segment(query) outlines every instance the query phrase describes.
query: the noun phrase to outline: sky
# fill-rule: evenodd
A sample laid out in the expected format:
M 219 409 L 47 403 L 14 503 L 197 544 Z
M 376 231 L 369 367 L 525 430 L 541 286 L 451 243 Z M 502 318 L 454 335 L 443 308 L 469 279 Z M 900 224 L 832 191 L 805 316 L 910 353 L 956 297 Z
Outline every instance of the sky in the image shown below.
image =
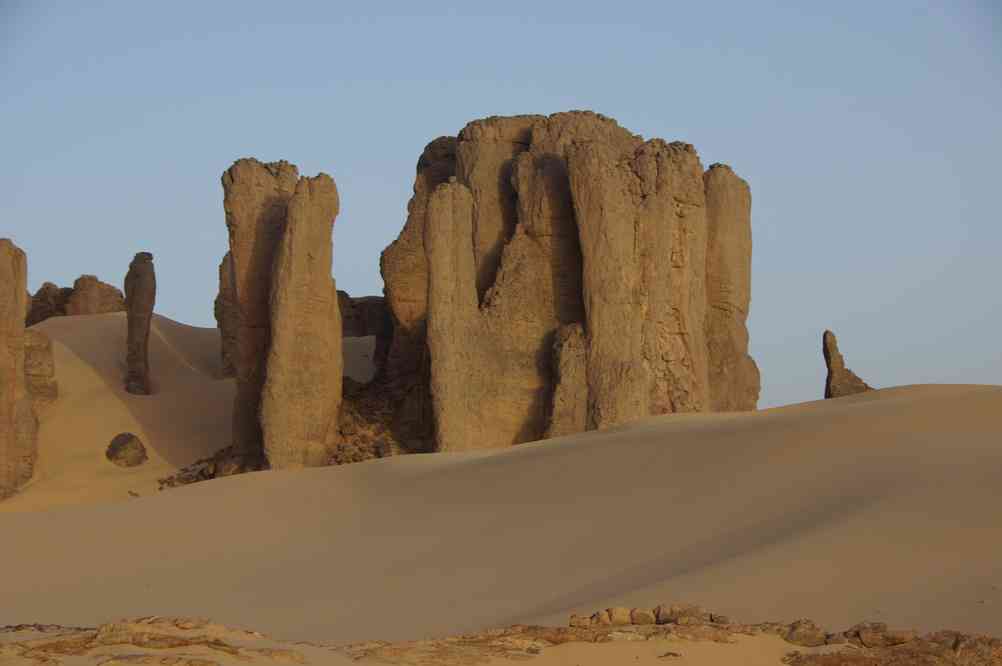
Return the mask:
M 29 254 L 29 290 L 48 280 L 65 286 L 85 272 L 120 286 L 134 252 L 153 251 L 158 278 L 157 311 L 185 323 L 212 327 L 218 263 L 228 247 L 219 176 L 238 157 L 292 161 L 305 176 L 324 171 L 336 179 L 342 204 L 335 228 L 335 278 L 352 295 L 381 294 L 378 255 L 402 229 L 418 156 L 427 142 L 484 116 L 586 109 L 604 113 L 639 135 L 693 143 L 704 165 L 727 162 L 750 184 L 753 196 L 753 290 L 749 326 L 752 352 L 763 373 L 760 408 L 817 399 L 823 390 L 822 330 L 835 330 L 849 366 L 875 387 L 934 382 L 1002 384 L 1002 18 L 1002 8 L 991 0 L 942 2 L 547 2 L 512 0 L 503 3 L 375 2 L 38 2 L 0 0 L 0 237 L 10 237 Z

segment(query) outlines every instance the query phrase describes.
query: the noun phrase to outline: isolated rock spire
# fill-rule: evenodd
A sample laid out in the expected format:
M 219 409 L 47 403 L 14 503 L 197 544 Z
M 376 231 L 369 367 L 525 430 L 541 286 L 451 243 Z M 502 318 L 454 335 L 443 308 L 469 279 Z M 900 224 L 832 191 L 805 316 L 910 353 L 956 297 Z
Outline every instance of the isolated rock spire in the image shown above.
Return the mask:
M 125 385 L 126 391 L 133 394 L 146 395 L 151 393 L 149 362 L 149 336 L 156 295 L 156 280 L 152 253 L 139 251 L 131 262 L 124 282 L 127 317 L 127 373 Z
M 825 330 L 822 337 L 822 350 L 827 369 L 824 395 L 825 399 L 842 397 L 872 390 L 867 384 L 847 367 L 843 357 L 839 350 L 835 334 L 829 330 Z

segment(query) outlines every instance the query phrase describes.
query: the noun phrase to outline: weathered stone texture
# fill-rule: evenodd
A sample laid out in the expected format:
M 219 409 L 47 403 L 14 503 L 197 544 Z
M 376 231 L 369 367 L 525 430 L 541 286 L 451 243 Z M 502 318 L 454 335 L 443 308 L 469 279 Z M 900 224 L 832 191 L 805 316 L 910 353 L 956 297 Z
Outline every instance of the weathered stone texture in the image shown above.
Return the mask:
M 692 145 L 637 138 L 610 119 L 587 111 L 541 116 L 494 117 L 469 123 L 460 133 L 455 149 L 455 180 L 437 187 L 417 217 L 413 199 L 405 231 L 384 256 L 384 277 L 391 248 L 397 253 L 407 237 L 412 251 L 420 247 L 414 230 L 423 224 L 426 262 L 413 261 L 427 272 L 427 310 L 422 312 L 420 296 L 409 299 L 411 320 L 426 320 L 437 449 L 497 447 L 672 412 L 754 408 L 758 393 L 758 369 L 747 353 L 746 320 L 750 293 L 750 196 L 747 185 L 725 167 L 716 166 L 705 174 Z M 397 336 L 403 327 L 394 302 L 391 276 L 386 287 Z
M 134 257 L 124 281 L 127 313 L 127 374 L 125 384 L 126 391 L 133 394 L 146 395 L 151 394 L 151 387 L 149 363 L 149 338 L 156 294 L 156 280 L 152 254 L 148 252 L 139 252 Z
M 824 395 L 825 399 L 842 397 L 872 390 L 873 389 L 847 367 L 843 357 L 838 348 L 836 337 L 832 331 L 825 330 L 822 337 L 822 351 L 827 367 L 827 372 Z
M 757 365 L 748 353 L 749 338 L 746 324 L 751 298 L 751 194 L 749 186 L 726 165 L 714 164 L 703 175 L 707 212 L 707 248 L 706 271 L 707 306 L 705 327 L 709 358 L 710 411 L 731 411 L 750 410 L 756 408 L 760 387 L 760 375 Z
M 0 239 L 0 499 L 8 496 L 31 478 L 37 455 L 37 419 L 26 387 L 24 370 L 25 344 L 25 328 L 27 261 L 24 252 L 7 239 Z
M 393 320 L 384 297 L 370 296 L 353 298 L 346 292 L 339 290 L 337 293 L 342 325 L 343 337 L 363 337 L 372 336 L 376 339 L 373 357 L 377 376 L 383 372 L 393 336 Z
M 247 456 L 249 466 L 263 464 L 263 444 L 259 415 L 261 392 L 265 378 L 265 366 L 270 338 L 271 321 L 269 303 L 275 250 L 284 231 L 288 204 L 295 190 L 298 177 L 297 167 L 283 161 L 265 164 L 253 159 L 240 159 L 223 174 L 224 206 L 233 266 L 233 284 L 237 317 L 233 362 L 236 380 L 233 421 L 233 444 L 237 454 Z
M 328 439 L 332 436 L 341 402 L 342 382 L 342 331 L 336 287 L 332 276 L 332 226 L 339 209 L 338 193 L 333 179 L 321 173 L 317 178 L 301 178 L 288 205 L 285 229 L 275 252 L 270 298 L 271 336 L 266 375 L 261 401 L 261 419 L 265 454 L 272 468 L 283 468 L 325 465 L 328 459 Z
M 43 332 L 33 329 L 26 329 L 24 339 L 24 369 L 26 388 L 36 407 L 53 402 L 58 396 L 58 388 L 51 340 Z
M 218 293 L 214 303 L 214 314 L 220 334 L 221 376 L 226 377 L 234 377 L 236 372 L 234 362 L 238 314 L 236 309 L 232 257 L 231 252 L 226 252 L 219 266 L 219 282 Z
M 574 323 L 560 327 L 557 333 L 553 350 L 553 373 L 554 389 L 550 420 L 545 436 L 550 438 L 583 432 L 588 429 L 587 357 L 587 344 L 581 324 Z
M 66 302 L 65 309 L 66 315 L 88 315 L 118 312 L 126 310 L 124 297 L 121 291 L 112 285 L 101 281 L 95 275 L 81 275 L 74 283 L 71 293 Z

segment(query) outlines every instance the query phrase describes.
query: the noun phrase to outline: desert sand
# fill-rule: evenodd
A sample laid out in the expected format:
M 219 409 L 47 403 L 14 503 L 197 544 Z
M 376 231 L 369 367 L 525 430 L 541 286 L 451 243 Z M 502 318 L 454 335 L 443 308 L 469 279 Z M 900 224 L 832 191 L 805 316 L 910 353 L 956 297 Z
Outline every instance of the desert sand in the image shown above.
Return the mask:
M 38 473 L 28 488 L 0 505 L 0 571 L 4 572 L 0 625 L 33 621 L 84 626 L 151 614 L 208 617 L 227 625 L 262 630 L 279 639 L 320 641 L 403 640 L 455 634 L 520 623 L 565 625 L 569 615 L 612 606 L 652 606 L 662 601 L 694 602 L 749 623 L 809 617 L 833 629 L 872 619 L 903 627 L 1002 634 L 1002 533 L 996 491 L 1002 474 L 1002 386 L 903 386 L 757 412 L 656 417 L 623 426 L 495 451 L 400 456 L 346 466 L 243 474 L 157 493 L 155 479 L 228 443 L 232 381 L 219 379 L 218 333 L 155 317 L 150 347 L 155 396 L 131 396 L 121 388 L 125 328 L 124 313 L 54 318 L 38 325 L 53 338 L 61 398 L 43 414 Z M 120 431 L 132 431 L 144 440 L 151 459 L 139 468 L 121 469 L 103 459 L 107 442 Z M 578 663 L 574 646 L 563 646 L 539 663 Z M 368 357 L 358 349 L 348 369 L 356 372 Z

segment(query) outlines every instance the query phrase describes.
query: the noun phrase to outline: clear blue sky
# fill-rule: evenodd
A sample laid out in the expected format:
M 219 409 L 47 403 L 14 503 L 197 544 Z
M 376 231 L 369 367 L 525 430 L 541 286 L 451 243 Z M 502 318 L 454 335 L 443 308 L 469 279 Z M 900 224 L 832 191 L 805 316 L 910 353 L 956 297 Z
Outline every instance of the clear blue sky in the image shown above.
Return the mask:
M 762 407 L 818 398 L 824 378 L 819 336 L 826 326 L 836 330 L 850 365 L 874 386 L 935 382 L 1002 383 L 1002 17 L 993 0 L 934 3 L 878 2 L 507 2 L 447 4 L 432 2 L 0 2 L 0 236 L 13 238 L 29 254 L 29 288 L 47 280 L 66 285 L 85 272 L 120 285 L 134 251 L 151 250 L 157 259 L 159 312 L 188 323 L 211 326 L 217 265 L 227 246 L 219 175 L 238 156 L 292 160 L 305 175 L 325 171 L 335 177 L 343 202 L 335 233 L 335 273 L 339 286 L 356 295 L 381 293 L 377 256 L 402 227 L 417 158 L 426 142 L 486 115 L 592 109 L 613 117 L 637 134 L 694 143 L 704 163 L 729 162 L 752 186 L 754 253 L 751 348 L 763 372 Z

